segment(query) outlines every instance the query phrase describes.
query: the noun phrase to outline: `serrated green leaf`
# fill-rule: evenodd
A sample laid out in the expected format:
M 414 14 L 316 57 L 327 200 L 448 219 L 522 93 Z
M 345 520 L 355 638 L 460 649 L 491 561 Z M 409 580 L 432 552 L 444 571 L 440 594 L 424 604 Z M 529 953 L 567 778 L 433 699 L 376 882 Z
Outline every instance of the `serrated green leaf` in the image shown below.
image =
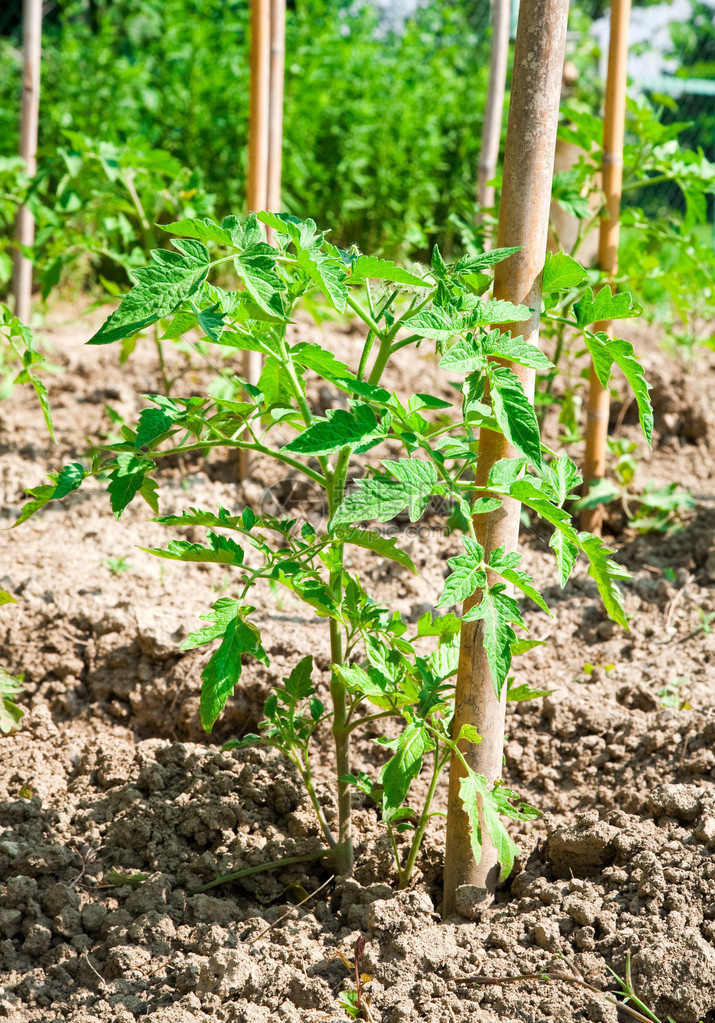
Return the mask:
M 556 690 L 549 690 L 533 689 L 527 684 L 522 684 L 517 686 L 509 685 L 507 693 L 507 702 L 522 702 L 534 699 L 542 698 L 554 692 Z
M 29 518 L 51 501 L 61 499 L 78 488 L 87 474 L 80 463 L 70 463 L 63 468 L 59 474 L 49 472 L 48 477 L 54 482 L 25 491 L 32 499 L 24 505 L 13 527 L 18 526 Z
M 536 466 L 541 468 L 542 460 L 539 427 L 534 406 L 527 396 L 521 383 L 512 371 L 505 367 L 497 365 L 490 365 L 488 371 L 491 388 L 491 396 L 494 415 L 505 437 L 516 450 L 527 458 Z
M 484 566 L 484 550 L 480 544 L 470 538 L 465 536 L 462 541 L 466 552 L 447 560 L 452 572 L 447 578 L 441 597 L 437 604 L 438 608 L 460 603 L 486 585 L 486 572 Z
M 281 449 L 293 453 L 318 455 L 334 453 L 347 445 L 353 446 L 366 443 L 384 435 L 386 431 L 385 424 L 378 421 L 372 409 L 367 405 L 359 403 L 350 411 L 339 409 L 328 410 L 326 418 L 315 422 Z
M 467 273 L 477 273 L 502 261 L 520 250 L 520 246 L 513 247 L 496 248 L 483 253 L 472 256 L 465 256 L 459 259 L 454 267 L 455 272 L 460 274 Z
M 241 654 L 249 654 L 265 664 L 269 663 L 266 653 L 262 646 L 258 629 L 242 617 L 240 613 L 227 624 L 220 647 L 213 654 L 202 673 L 203 682 L 200 701 L 200 713 L 202 725 L 206 731 L 210 732 L 240 677 L 242 670 Z
M 430 669 L 438 681 L 441 681 L 455 675 L 458 669 L 459 657 L 459 643 L 455 640 L 451 643 L 442 643 L 436 650 L 432 652 L 427 660 Z
M 319 249 L 309 248 L 300 248 L 297 262 L 299 267 L 306 272 L 338 312 L 343 313 L 347 305 L 348 289 L 346 282 L 347 276 L 345 267 L 334 258 L 323 253 Z
M 574 306 L 578 327 L 583 328 L 596 323 L 606 322 L 618 319 L 637 317 L 642 314 L 643 308 L 633 294 L 629 292 L 623 292 L 613 295 L 609 285 L 603 285 L 595 295 L 591 288 L 586 289 L 585 293 Z
M 367 279 L 374 279 L 419 287 L 424 287 L 425 283 L 422 279 L 402 268 L 395 265 L 392 261 L 371 256 L 361 255 L 352 263 L 350 279 L 355 282 Z
M 285 318 L 279 293 L 285 289 L 285 285 L 276 272 L 276 249 L 264 242 L 257 242 L 233 258 L 233 262 L 238 277 L 243 281 L 246 291 L 258 307 L 270 316 L 281 320 Z
M 587 331 L 584 337 L 586 346 L 592 357 L 595 371 L 603 387 L 607 387 L 613 362 L 619 366 L 631 388 L 636 399 L 642 431 L 649 445 L 652 441 L 653 415 L 648 386 L 642 365 L 636 357 L 632 344 L 624 339 L 618 338 L 611 338 L 604 331 L 593 334 Z
M 506 553 L 503 545 L 493 551 L 489 559 L 489 568 L 497 574 L 520 590 L 551 617 L 551 612 L 543 597 L 534 586 L 532 577 L 518 568 L 521 561 L 521 555 L 517 552 Z
M 408 554 L 396 546 L 396 538 L 384 536 L 374 531 L 364 529 L 339 527 L 336 531 L 336 535 L 343 543 L 350 543 L 372 551 L 404 567 L 417 574 L 417 570 Z
M 214 563 L 235 566 L 243 565 L 244 554 L 243 550 L 234 540 L 212 532 L 207 532 L 207 545 L 181 540 L 172 540 L 167 549 L 159 548 L 139 548 L 153 555 L 166 560 L 173 560 L 190 563 Z
M 287 678 L 283 680 L 285 690 L 294 705 L 301 700 L 306 699 L 315 692 L 311 677 L 313 666 L 313 658 L 310 654 L 303 657 L 294 667 Z
M 486 359 L 482 353 L 482 344 L 478 338 L 470 334 L 467 338 L 460 340 L 449 349 L 439 362 L 440 368 L 454 372 L 467 373 L 483 369 L 486 364 Z
M 230 232 L 219 226 L 209 218 L 202 219 L 185 219 L 164 225 L 159 224 L 160 229 L 170 234 L 197 239 L 203 242 L 214 242 L 232 246 L 234 242 Z
M 217 639 L 224 634 L 227 626 L 237 615 L 240 606 L 238 602 L 231 598 L 222 597 L 212 605 L 211 611 L 199 616 L 202 620 L 211 623 L 189 634 L 182 643 L 180 649 L 185 650 L 193 649 Z
M 156 321 L 175 312 L 182 303 L 198 292 L 208 273 L 210 259 L 208 251 L 202 242 L 186 240 L 181 245 L 181 251 L 157 250 L 151 253 L 152 265 L 132 271 L 132 275 L 137 282 L 133 289 L 123 298 L 118 308 L 87 343 L 94 345 L 109 344 L 146 328 Z M 181 240 L 177 239 L 174 244 L 179 247 Z
M 134 444 L 136 451 L 144 447 L 150 447 L 155 442 L 169 434 L 177 417 L 167 410 L 160 408 L 148 408 L 141 411 Z
M 6 591 L 0 589 L 0 607 L 10 603 L 17 603 L 16 598 Z
M 394 478 L 382 477 L 355 480 L 356 492 L 348 494 L 332 518 L 332 526 L 346 523 L 351 524 L 372 519 L 382 522 L 388 522 L 407 507 L 411 521 L 417 521 L 423 514 L 431 495 L 438 492 L 437 471 L 431 463 L 419 459 L 405 460 L 397 462 L 385 460 L 383 464 Z
M 516 636 L 510 623 L 524 624 L 516 601 L 506 593 L 504 584 L 498 583 L 483 590 L 481 602 L 469 610 L 463 617 L 463 621 L 480 620 L 484 622 L 483 640 L 495 692 L 499 700 L 511 665 L 511 646 Z
M 433 742 L 422 723 L 409 723 L 397 739 L 384 744 L 394 750 L 394 755 L 380 771 L 379 780 L 384 788 L 382 805 L 384 822 L 390 822 L 400 807 L 407 794 L 411 783 L 420 771 L 424 754 L 433 748 Z
M 341 378 L 350 376 L 349 366 L 335 358 L 333 354 L 319 345 L 301 342 L 289 348 L 293 362 L 310 369 L 329 379 L 336 377 Z
M 557 529 L 550 538 L 549 545 L 553 551 L 555 556 L 561 586 L 565 588 L 578 555 L 578 549 L 576 545 L 572 543 Z
M 0 733 L 7 734 L 15 730 L 21 719 L 24 715 L 24 711 L 14 703 L 16 697 L 23 689 L 22 683 L 0 666 Z
M 510 874 L 519 850 L 508 834 L 499 817 L 499 808 L 483 776 L 470 772 L 460 780 L 460 797 L 469 822 L 471 847 L 476 864 L 480 862 L 483 843 L 483 831 L 486 831 L 497 853 L 497 858 L 500 865 L 500 878 L 506 878 Z
M 542 294 L 548 295 L 575 287 L 582 283 L 588 276 L 588 272 L 572 257 L 563 252 L 553 254 L 547 253 L 542 279 Z
M 562 505 L 569 496 L 574 488 L 578 487 L 582 482 L 582 477 L 579 468 L 566 456 L 560 456 L 549 463 L 548 469 L 549 473 L 549 479 L 557 496 L 557 504 Z
M 146 475 L 155 468 L 155 462 L 126 453 L 120 453 L 117 457 L 117 466 L 110 474 L 107 489 L 110 496 L 111 508 L 118 519 L 127 506 L 140 491 L 144 483 Z
M 595 580 L 605 608 L 610 617 L 625 629 L 629 628 L 624 608 L 622 592 L 617 584 L 617 580 L 630 579 L 630 572 L 612 558 L 613 553 L 598 537 L 581 531 L 578 535 L 579 545 L 589 559 L 590 565 L 588 574 Z
M 494 331 L 482 339 L 482 350 L 484 354 L 513 362 L 540 372 L 547 372 L 553 365 L 543 352 L 536 345 L 528 343 L 521 337 L 512 338 L 509 333 L 504 334 Z
M 432 616 L 431 612 L 427 611 L 418 619 L 417 626 L 417 637 L 430 636 L 436 636 L 448 638 L 458 635 L 461 629 L 461 620 L 455 615 L 451 613 L 440 616 Z

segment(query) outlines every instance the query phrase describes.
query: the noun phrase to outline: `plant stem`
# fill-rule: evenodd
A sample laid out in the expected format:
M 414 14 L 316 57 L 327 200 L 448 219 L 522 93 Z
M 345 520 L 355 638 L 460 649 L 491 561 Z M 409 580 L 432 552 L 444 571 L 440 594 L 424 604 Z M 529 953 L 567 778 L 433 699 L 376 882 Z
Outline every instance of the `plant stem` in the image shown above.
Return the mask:
M 404 866 L 399 869 L 400 878 L 399 885 L 401 889 L 406 887 L 409 882 L 421 845 L 422 840 L 430 819 L 429 809 L 436 790 L 437 785 L 442 769 L 448 760 L 449 756 L 440 761 L 438 750 L 435 747 L 433 774 L 417 828 Z
M 211 882 L 199 888 L 196 892 L 203 892 L 223 884 L 259 873 L 327 857 L 332 854 L 332 849 L 324 848 L 311 853 L 298 856 L 288 857 L 262 864 L 251 866 L 226 875 L 219 875 Z
M 351 793 L 349 783 L 339 780 L 350 772 L 350 739 L 348 693 L 334 670 L 331 677 L 330 690 L 333 707 L 333 724 L 332 729 L 336 755 L 336 770 L 338 801 L 338 843 L 335 855 L 336 868 L 339 874 L 349 877 L 353 868 L 353 850 L 351 828 Z M 334 472 L 328 486 L 329 516 L 332 517 L 342 501 L 351 447 L 344 447 L 339 454 Z M 343 542 L 336 542 L 333 548 L 335 560 L 330 575 L 330 588 L 333 599 L 339 604 L 342 596 Z M 342 665 L 343 659 L 341 624 L 331 617 L 330 629 L 331 665 Z

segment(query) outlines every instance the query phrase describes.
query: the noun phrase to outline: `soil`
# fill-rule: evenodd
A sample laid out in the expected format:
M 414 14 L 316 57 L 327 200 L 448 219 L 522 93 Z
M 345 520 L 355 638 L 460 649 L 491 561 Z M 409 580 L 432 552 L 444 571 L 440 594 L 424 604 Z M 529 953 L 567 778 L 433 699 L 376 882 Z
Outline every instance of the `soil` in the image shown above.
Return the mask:
M 609 537 L 632 576 L 624 588 L 631 629 L 625 633 L 608 621 L 583 566 L 563 591 L 556 585 L 545 533 L 525 528 L 522 544 L 526 567 L 546 589 L 553 619 L 526 602 L 525 613 L 532 637 L 550 641 L 517 659 L 517 679 L 553 692 L 543 700 L 509 705 L 504 779 L 544 813 L 512 831 L 524 851 L 492 907 L 461 920 L 439 920 L 444 824 L 434 823 L 411 889 L 398 892 L 387 838 L 371 805 L 356 796 L 357 867 L 354 879 L 337 878 L 317 859 L 201 891 L 218 874 L 319 849 L 320 834 L 296 775 L 278 754 L 250 749 L 222 753 L 221 741 L 254 728 L 267 693 L 307 651 L 313 653 L 323 686 L 328 682 L 329 652 L 325 626 L 291 600 L 260 591 L 254 602 L 270 665 L 247 661 L 235 695 L 211 737 L 199 727 L 198 701 L 204 650 L 180 652 L 180 641 L 231 582 L 221 566 L 182 565 L 158 560 L 137 547 L 163 546 L 173 535 L 136 502 L 115 522 L 99 480 L 4 536 L 0 583 L 18 602 L 1 609 L 0 664 L 24 677 L 23 718 L 16 733 L 0 738 L 0 1016 L 16 1023 L 244 1023 L 346 1021 L 338 997 L 356 984 L 336 952 L 349 958 L 359 936 L 367 942 L 361 965 L 375 1023 L 603 1021 L 628 1018 L 596 992 L 563 980 L 478 984 L 470 978 L 568 971 L 564 955 L 593 987 L 614 992 L 629 966 L 637 994 L 661 1020 L 715 1022 L 715 625 L 714 414 L 709 396 L 715 355 L 705 350 L 690 364 L 665 356 L 655 328 L 640 326 L 630 331 L 648 366 L 656 413 L 655 449 L 641 460 L 635 484 L 680 482 L 697 500 L 675 533 L 639 536 L 614 516 Z M 4 527 L 13 524 L 25 489 L 44 482 L 46 471 L 85 457 L 99 438 L 114 431 L 106 406 L 132 424 L 146 394 L 160 390 L 155 352 L 145 341 L 122 368 L 115 350 L 82 346 L 103 314 L 57 306 L 39 330 L 57 370 L 49 379 L 58 443 L 51 445 L 31 393 L 19 387 L 0 409 L 0 468 Z M 160 508 L 163 515 L 188 505 L 235 510 L 274 501 L 320 517 L 321 509 L 291 478 L 257 462 L 245 484 L 236 484 L 236 464 L 216 456 L 208 462 L 178 462 L 161 471 Z M 356 559 L 377 597 L 413 621 L 439 597 L 446 561 L 459 545 L 434 514 L 420 529 L 399 523 L 400 543 L 417 559 L 420 576 Z M 398 389 L 451 393 L 432 360 L 408 355 L 389 382 Z M 328 322 L 319 330 L 300 320 L 294 332 L 352 359 L 361 339 L 353 326 Z M 172 353 L 169 366 L 185 371 L 176 393 L 199 393 L 210 377 Z M 355 767 L 374 770 L 385 754 L 367 738 L 356 746 Z M 318 750 L 318 783 L 332 813 L 327 742 Z M 638 436 L 631 409 L 614 403 L 614 425 L 626 438 Z M 316 390 L 316 406 L 333 397 Z

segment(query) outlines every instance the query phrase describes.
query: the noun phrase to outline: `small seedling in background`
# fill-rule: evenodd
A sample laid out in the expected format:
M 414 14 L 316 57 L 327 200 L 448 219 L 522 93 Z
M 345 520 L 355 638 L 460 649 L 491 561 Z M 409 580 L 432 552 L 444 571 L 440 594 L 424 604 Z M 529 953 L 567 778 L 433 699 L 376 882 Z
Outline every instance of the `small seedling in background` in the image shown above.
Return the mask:
M 374 1023 L 375 1018 L 372 1013 L 369 1006 L 369 999 L 365 992 L 365 987 L 372 979 L 371 975 L 360 972 L 360 962 L 366 946 L 366 940 L 361 934 L 355 942 L 354 951 L 354 960 L 352 961 L 340 951 L 336 951 L 331 958 L 338 958 L 354 976 L 356 988 L 342 992 L 339 997 L 339 1005 L 352 1020 L 361 1019 L 370 1023 Z
M 594 664 L 590 663 L 585 663 L 583 668 L 584 673 L 588 676 L 592 676 L 596 673 L 601 671 L 607 674 L 615 669 L 615 665 L 610 663 L 605 665 L 598 663 Z
M 127 561 L 126 557 L 119 557 L 109 556 L 104 563 L 111 573 L 116 576 L 132 570 L 133 566 Z
M 688 684 L 690 680 L 686 677 L 682 677 L 671 681 L 658 691 L 658 696 L 663 707 L 670 708 L 677 710 L 686 710 L 691 709 L 691 705 L 680 693 L 680 688 Z
M 715 611 L 706 612 L 701 606 L 695 606 L 700 619 L 700 624 L 697 629 L 705 635 L 710 635 L 713 630 L 711 622 L 715 619 Z

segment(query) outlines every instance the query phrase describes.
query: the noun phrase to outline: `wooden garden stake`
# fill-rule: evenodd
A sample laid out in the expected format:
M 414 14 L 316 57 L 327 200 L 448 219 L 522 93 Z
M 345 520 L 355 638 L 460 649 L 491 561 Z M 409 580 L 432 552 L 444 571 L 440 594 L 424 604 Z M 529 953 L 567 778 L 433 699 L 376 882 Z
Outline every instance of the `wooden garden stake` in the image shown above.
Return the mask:
M 631 0 L 612 0 L 609 52 L 605 105 L 602 174 L 605 208 L 600 224 L 599 243 L 599 267 L 611 279 L 617 271 L 620 226 L 620 206 L 622 183 L 628 43 Z M 585 492 L 591 483 L 605 475 L 610 397 L 608 389 L 602 386 L 592 367 L 590 374 L 584 471 Z M 582 529 L 600 534 L 603 515 L 603 505 L 596 508 L 583 509 L 581 519 Z M 593 329 L 613 335 L 612 321 L 598 323 Z
M 494 205 L 495 195 L 494 187 L 488 184 L 495 176 L 499 153 L 506 81 L 511 12 L 511 0 L 492 0 L 492 29 L 490 74 L 481 143 L 481 148 L 478 169 L 478 201 L 481 208 L 489 208 Z
M 522 246 L 520 251 L 496 266 L 494 297 L 529 306 L 534 311 L 529 321 L 508 325 L 514 336 L 523 336 L 529 343 L 538 344 L 541 275 L 545 258 L 554 156 L 569 0 L 535 0 L 521 4 L 517 33 L 497 243 L 499 247 Z M 463 622 L 455 704 L 453 734 L 458 734 L 463 724 L 472 724 L 483 738 L 481 744 L 463 743 L 463 752 L 472 769 L 492 784 L 502 773 L 506 686 L 499 701 L 495 695 L 483 641 L 483 622 Z M 459 901 L 458 889 L 465 884 L 482 890 L 485 905 L 494 893 L 499 873 L 497 854 L 482 826 L 483 847 L 479 865 L 473 859 L 469 824 L 459 794 L 464 767 L 453 757 L 450 773 L 443 915 L 454 915 Z M 509 498 L 493 513 L 475 516 L 476 535 L 487 557 L 500 545 L 513 552 L 518 544 L 520 504 Z M 516 453 L 501 435 L 481 429 L 476 484 L 483 487 L 494 464 L 502 458 L 516 457 Z M 528 395 L 533 396 L 534 371 L 510 363 Z M 465 608 L 482 598 L 476 593 Z
M 36 158 L 39 118 L 42 17 L 42 0 L 23 0 L 23 82 L 21 116 L 20 156 L 24 159 L 28 175 L 34 177 L 36 170 Z M 18 247 L 14 260 L 14 313 L 22 321 L 29 324 L 31 309 L 32 277 L 32 262 Z M 16 237 L 18 246 L 29 247 L 33 246 L 35 230 L 34 218 L 28 206 L 24 204 L 18 211 L 16 226 Z
M 270 40 L 270 88 L 268 166 L 267 177 L 267 209 L 273 212 L 281 212 L 281 187 L 284 81 L 286 0 L 270 0 L 271 9 Z M 272 231 L 269 227 L 267 231 L 268 241 L 272 240 Z
M 247 188 L 247 212 L 258 212 L 267 208 L 268 202 L 269 135 L 271 68 L 271 0 L 252 0 L 250 19 L 250 98 Z M 257 385 L 261 372 L 262 365 L 260 352 L 244 351 L 242 365 L 244 380 L 253 385 Z M 239 472 L 241 479 L 246 479 L 250 470 L 250 453 L 242 449 L 239 456 Z

